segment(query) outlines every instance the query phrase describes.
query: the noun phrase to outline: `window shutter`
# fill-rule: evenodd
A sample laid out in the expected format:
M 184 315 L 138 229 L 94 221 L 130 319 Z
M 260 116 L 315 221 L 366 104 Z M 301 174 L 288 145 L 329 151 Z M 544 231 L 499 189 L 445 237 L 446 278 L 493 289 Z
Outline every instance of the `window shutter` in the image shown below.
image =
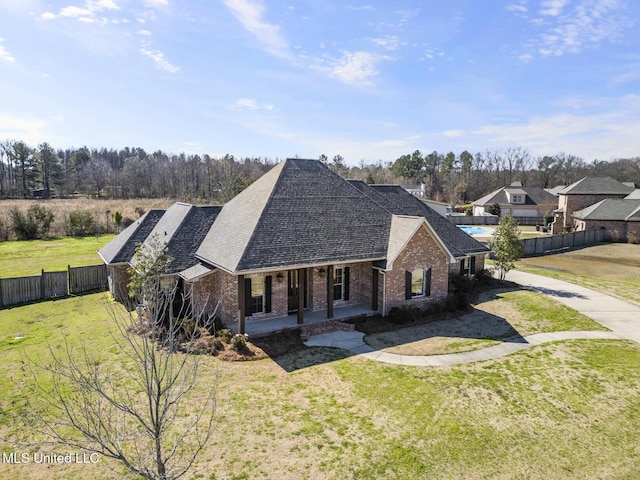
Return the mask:
M 425 271 L 425 286 L 424 284 L 425 292 L 425 296 L 431 296 L 431 292 L 432 274 L 432 269 L 430 268 Z
M 272 309 L 272 276 L 266 276 L 264 282 L 265 310 L 265 313 L 271 313 Z
M 245 315 L 250 317 L 253 313 L 253 307 L 251 299 L 251 278 L 244 278 L 245 292 L 245 296 L 244 300 L 245 304 Z
M 345 267 L 343 271 L 343 280 L 344 286 L 343 284 L 344 292 L 344 300 L 347 301 L 349 300 L 350 292 L 350 267 Z
M 470 273 L 471 275 L 475 274 L 476 270 L 476 258 L 477 257 L 473 256 L 469 258 L 471 259 L 471 260 Z
M 405 300 L 410 300 L 412 297 L 412 274 L 410 271 L 406 271 L 405 274 Z
M 460 272 L 459 270 L 460 275 L 464 275 L 465 273 L 465 264 L 466 258 L 462 258 L 460 261 Z

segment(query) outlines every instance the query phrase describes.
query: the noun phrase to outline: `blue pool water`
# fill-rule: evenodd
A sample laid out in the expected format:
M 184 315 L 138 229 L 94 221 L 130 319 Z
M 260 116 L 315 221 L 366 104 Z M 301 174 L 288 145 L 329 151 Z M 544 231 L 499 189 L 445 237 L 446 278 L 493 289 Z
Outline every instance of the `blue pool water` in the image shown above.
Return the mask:
M 466 233 L 470 235 L 491 236 L 492 232 L 488 230 L 481 227 L 469 226 L 457 226 Z

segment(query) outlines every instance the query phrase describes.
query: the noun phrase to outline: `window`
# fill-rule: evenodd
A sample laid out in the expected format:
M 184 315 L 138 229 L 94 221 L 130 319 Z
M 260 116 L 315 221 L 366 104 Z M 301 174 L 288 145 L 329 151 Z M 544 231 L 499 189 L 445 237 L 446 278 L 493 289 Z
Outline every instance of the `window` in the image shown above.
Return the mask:
M 515 194 L 510 198 L 512 198 L 511 203 L 514 204 L 520 204 L 524 203 L 524 195 L 519 194 Z
M 263 304 L 264 286 L 262 278 L 251 278 L 251 289 L 250 293 L 251 297 L 251 313 L 263 313 Z
M 343 268 L 336 268 L 334 272 L 334 294 L 333 296 L 334 300 L 341 300 L 343 297 Z
M 466 257 L 460 260 L 460 275 L 464 275 L 468 274 L 471 275 L 475 274 L 475 257 Z
M 350 293 L 349 291 L 350 277 L 350 267 L 345 267 L 341 268 L 335 268 L 334 273 L 334 283 L 333 300 L 341 300 L 348 301 Z
M 412 297 L 420 296 L 424 296 L 424 270 L 420 269 L 417 269 L 412 272 L 411 289 L 411 293 Z
M 263 277 L 261 276 L 251 275 L 244 278 L 245 286 L 245 313 L 248 317 L 255 313 L 271 313 L 271 293 L 272 277 L 270 276 Z
M 430 268 L 426 270 L 418 268 L 412 271 L 405 271 L 405 299 L 408 300 L 419 297 L 427 296 L 431 296 L 431 276 L 432 272 Z

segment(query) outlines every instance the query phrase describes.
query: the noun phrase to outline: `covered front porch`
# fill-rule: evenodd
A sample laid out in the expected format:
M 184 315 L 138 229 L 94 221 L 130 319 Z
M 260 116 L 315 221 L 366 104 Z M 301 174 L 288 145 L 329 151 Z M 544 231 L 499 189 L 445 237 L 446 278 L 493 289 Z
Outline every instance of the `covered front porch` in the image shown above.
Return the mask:
M 251 336 L 261 335 L 282 330 L 323 323 L 328 321 L 327 310 L 304 311 L 304 324 L 299 324 L 297 312 L 286 316 L 246 322 L 244 326 L 245 333 Z M 333 312 L 333 317 L 329 320 L 343 320 L 364 315 L 372 315 L 378 313 L 371 309 L 371 305 L 359 304 L 338 307 L 334 307 Z M 238 333 L 238 324 L 228 326 L 234 333 Z

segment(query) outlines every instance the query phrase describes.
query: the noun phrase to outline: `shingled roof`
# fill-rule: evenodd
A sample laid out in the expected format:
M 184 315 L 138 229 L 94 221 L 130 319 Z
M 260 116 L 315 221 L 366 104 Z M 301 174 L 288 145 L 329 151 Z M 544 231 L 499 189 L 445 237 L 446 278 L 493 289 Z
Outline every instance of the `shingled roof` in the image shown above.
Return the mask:
M 464 232 L 432 209 L 418 198 L 408 192 L 398 185 L 373 185 L 369 186 L 365 184 L 370 190 L 364 189 L 364 191 L 373 191 L 387 200 L 386 207 L 391 214 L 424 217 L 429 224 L 452 255 L 457 258 L 464 257 L 470 254 L 489 252 L 488 248 Z M 375 201 L 378 197 L 372 193 L 371 198 Z
M 167 247 L 167 254 L 173 259 L 167 273 L 173 273 L 180 272 L 199 263 L 194 254 L 221 210 L 222 206 L 196 206 L 189 204 L 178 202 L 166 210 L 151 210 L 101 249 L 99 253 L 107 264 L 127 263 L 131 264 L 135 263 L 135 249 L 138 244 L 145 245 L 155 238 Z
M 559 195 L 586 195 L 590 194 L 605 195 L 628 195 L 635 189 L 633 187 L 622 183 L 610 177 L 585 177 L 568 186 L 559 192 Z
M 99 250 L 98 253 L 106 264 L 118 264 L 127 263 L 131 261 L 135 253 L 136 245 L 145 241 L 160 219 L 164 215 L 165 211 L 160 209 L 154 209 L 146 213 L 136 221 L 130 225 L 112 240 Z
M 605 199 L 597 203 L 579 211 L 574 212 L 574 217 L 582 220 L 615 221 L 640 221 L 640 199 Z
M 196 254 L 199 259 L 233 273 L 289 267 L 328 264 L 343 262 L 381 259 L 385 257 L 391 220 L 391 215 L 376 203 L 371 201 L 359 190 L 316 160 L 288 159 L 276 166 L 225 205 Z
M 485 206 L 497 203 L 503 205 L 510 204 L 507 193 L 525 195 L 525 202 L 521 204 L 513 204 L 517 206 L 527 205 L 531 206 L 536 205 L 543 205 L 551 203 L 557 203 L 557 196 L 550 192 L 540 187 L 524 186 L 520 185 L 516 186 L 512 185 L 507 187 L 502 187 L 480 198 L 471 204 L 481 206 Z

